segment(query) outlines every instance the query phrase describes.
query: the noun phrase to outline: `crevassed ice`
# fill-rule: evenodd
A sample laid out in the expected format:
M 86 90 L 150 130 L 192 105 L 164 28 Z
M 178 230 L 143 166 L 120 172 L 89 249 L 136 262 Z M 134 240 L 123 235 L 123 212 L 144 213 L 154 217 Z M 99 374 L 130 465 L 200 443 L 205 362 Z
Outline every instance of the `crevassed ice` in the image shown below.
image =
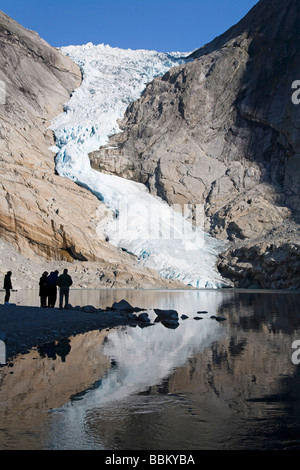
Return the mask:
M 101 227 L 110 243 L 137 255 L 142 265 L 156 269 L 163 277 L 180 280 L 187 285 L 202 288 L 206 287 L 215 288 L 229 285 L 220 275 L 216 268 L 217 255 L 223 248 L 223 243 L 211 237 L 198 228 L 194 228 L 186 216 L 176 211 L 159 198 L 150 194 L 144 185 L 118 177 L 97 172 L 91 168 L 88 154 L 107 143 L 109 136 L 121 131 L 116 120 L 123 117 L 125 110 L 131 102 L 139 98 L 146 86 L 154 77 L 164 74 L 173 66 L 184 63 L 183 54 L 177 53 L 161 53 L 143 50 L 124 50 L 101 44 L 96 46 L 89 43 L 82 46 L 70 46 L 60 49 L 80 66 L 83 78 L 82 83 L 65 105 L 64 112 L 53 121 L 52 126 L 57 145 L 51 149 L 56 153 L 56 170 L 62 176 L 67 177 L 89 189 L 117 215 L 114 220 Z

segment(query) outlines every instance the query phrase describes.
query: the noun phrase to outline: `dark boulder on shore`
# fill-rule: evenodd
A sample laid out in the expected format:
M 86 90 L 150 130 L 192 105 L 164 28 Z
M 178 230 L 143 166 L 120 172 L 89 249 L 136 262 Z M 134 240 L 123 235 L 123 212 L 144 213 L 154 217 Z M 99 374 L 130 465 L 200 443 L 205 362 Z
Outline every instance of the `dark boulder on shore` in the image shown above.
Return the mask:
M 112 303 L 114 304 L 108 309 L 113 310 L 121 310 L 129 312 L 140 312 L 144 310 L 146 310 L 145 309 L 138 307 L 132 307 L 126 300 L 122 299 L 121 301 Z

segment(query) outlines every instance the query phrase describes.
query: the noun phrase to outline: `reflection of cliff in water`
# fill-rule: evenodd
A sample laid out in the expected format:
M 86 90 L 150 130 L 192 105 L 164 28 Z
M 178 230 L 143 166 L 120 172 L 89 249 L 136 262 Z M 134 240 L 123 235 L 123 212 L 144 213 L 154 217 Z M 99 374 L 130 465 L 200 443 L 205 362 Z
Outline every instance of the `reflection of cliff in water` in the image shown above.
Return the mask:
M 182 302 L 182 299 L 191 300 L 193 296 L 184 292 L 181 299 L 171 302 L 171 310 L 177 310 L 181 313 L 188 311 L 194 313 L 188 319 L 180 322 L 176 329 L 167 328 L 163 321 L 155 323 L 158 318 L 154 308 L 148 310 L 149 317 L 155 324 L 146 328 L 136 328 L 118 329 L 106 338 L 103 350 L 104 354 L 114 359 L 117 365 L 103 380 L 100 387 L 89 393 L 86 399 L 90 406 L 95 403 L 101 405 L 121 399 L 133 393 L 137 393 L 152 385 L 158 383 L 166 377 L 176 368 L 184 365 L 188 358 L 193 357 L 195 351 L 201 351 L 219 339 L 227 331 L 209 316 L 219 310 L 222 303 L 222 296 L 211 293 L 201 292 L 201 304 L 198 293 L 194 293 L 194 303 L 187 304 Z M 206 317 L 202 319 L 201 324 L 193 319 L 199 305 L 208 306 Z M 230 293 L 225 297 L 230 299 Z
M 226 317 L 227 321 L 220 324 L 207 317 L 199 322 L 189 319 L 182 322 L 177 330 L 168 330 L 159 324 L 142 330 L 136 329 L 115 332 L 106 341 L 104 352 L 114 358 L 115 365 L 97 387 L 86 394 L 75 406 L 65 408 L 59 423 L 60 429 L 70 429 L 77 424 L 81 430 L 81 445 L 87 445 L 86 438 L 92 435 L 101 448 L 130 449 L 269 448 L 275 446 L 286 446 L 289 436 L 278 435 L 290 429 L 292 415 L 294 433 L 300 430 L 298 398 L 299 373 L 291 360 L 291 345 L 299 326 L 298 310 L 300 294 L 232 293 L 225 296 L 225 302 L 212 306 L 217 314 Z
M 178 433 L 184 441 L 191 439 L 191 443 L 213 447 L 211 439 L 216 443 L 223 442 L 215 447 L 223 448 L 300 448 L 300 369 L 291 362 L 292 342 L 296 339 L 300 339 L 300 327 L 299 294 L 235 294 L 230 301 L 224 303 L 219 311 L 228 318 L 227 333 L 202 352 L 189 359 L 183 367 L 177 368 L 163 383 L 148 389 L 147 394 L 154 396 L 177 396 L 187 411 L 195 418 L 190 420 L 187 437 L 186 430 L 182 433 L 180 422 L 170 418 L 174 407 L 169 408 L 169 427 L 166 432 Z M 159 423 L 149 422 L 149 426 L 159 426 Z M 198 420 L 202 420 L 201 427 Z
M 283 333 L 290 334 L 300 327 L 300 299 L 299 292 L 282 293 L 262 292 L 257 291 L 253 293 L 244 292 L 241 294 L 237 293 L 227 302 L 225 301 L 222 306 L 222 310 L 230 312 L 230 308 L 233 315 L 230 315 L 230 321 L 231 325 L 240 329 L 247 331 L 259 331 L 266 328 L 274 333 Z
M 95 331 L 46 345 L 16 359 L 11 367 L 0 368 L 0 448 L 140 449 L 265 448 L 295 446 L 300 435 L 299 402 L 300 381 L 298 368 L 291 361 L 293 340 L 300 338 L 298 310 L 300 295 L 295 293 L 264 293 L 215 292 L 177 293 L 170 304 L 153 302 L 151 306 L 175 308 L 180 314 L 187 313 L 189 318 L 180 321 L 176 329 L 165 328 L 162 323 L 155 323 L 147 328 L 131 327 L 101 332 Z M 208 310 L 198 322 L 193 317 L 198 310 Z M 225 317 L 226 321 L 219 323 L 209 317 L 213 314 Z M 138 305 L 144 306 L 145 296 Z
M 110 333 L 106 331 L 93 331 L 81 335 L 51 343 L 46 344 L 22 356 L 17 356 L 11 366 L 0 368 L 0 420 L 1 424 L 0 437 L 0 449 L 36 449 L 43 448 L 43 441 L 47 440 L 49 416 L 47 412 L 51 409 L 63 406 L 74 395 L 91 386 L 109 371 L 111 364 L 109 358 L 103 355 L 102 351 L 104 338 Z

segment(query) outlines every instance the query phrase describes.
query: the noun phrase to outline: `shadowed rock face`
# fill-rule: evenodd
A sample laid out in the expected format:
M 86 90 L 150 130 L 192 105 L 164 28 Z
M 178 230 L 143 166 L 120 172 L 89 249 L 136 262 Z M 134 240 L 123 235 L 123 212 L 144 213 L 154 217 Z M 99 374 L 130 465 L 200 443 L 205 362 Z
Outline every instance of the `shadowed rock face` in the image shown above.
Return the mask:
M 288 263 L 289 279 L 270 280 L 271 272 L 242 279 L 243 266 L 238 263 L 249 263 L 249 270 L 257 263 L 262 268 L 265 253 L 270 251 L 268 247 L 272 244 L 274 257 L 283 243 L 292 243 L 299 247 L 300 182 L 300 107 L 292 103 L 292 83 L 300 77 L 300 4 L 295 0 L 280 1 L 261 0 L 244 19 L 221 36 L 192 54 L 193 61 L 170 70 L 166 75 L 151 82 L 140 99 L 129 107 L 122 123 L 123 133 L 112 137 L 107 146 L 117 145 L 117 151 L 103 147 L 89 156 L 94 168 L 132 178 L 146 184 L 151 192 L 160 196 L 171 204 L 203 204 L 205 213 L 205 229 L 217 237 L 230 240 L 233 244 L 221 264 L 222 272 L 242 286 L 253 285 L 275 287 L 298 286 L 299 255 L 294 250 L 292 266 L 288 253 L 284 262 Z M 258 247 L 263 257 L 253 256 L 252 246 Z M 118 164 L 112 168 L 111 161 L 115 154 Z M 235 257 L 234 266 L 230 262 Z M 287 233 L 292 224 L 293 230 Z

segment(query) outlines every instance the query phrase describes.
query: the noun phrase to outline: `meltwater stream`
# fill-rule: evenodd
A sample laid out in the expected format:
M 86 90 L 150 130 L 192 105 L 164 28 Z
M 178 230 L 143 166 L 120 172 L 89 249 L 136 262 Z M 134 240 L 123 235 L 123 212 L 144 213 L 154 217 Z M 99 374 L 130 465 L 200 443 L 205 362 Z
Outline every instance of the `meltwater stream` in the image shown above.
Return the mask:
M 216 288 L 228 285 L 216 269 L 217 256 L 224 247 L 224 243 L 209 236 L 200 228 L 194 228 L 184 213 L 180 214 L 159 198 L 150 194 L 144 185 L 118 177 L 97 172 L 91 168 L 88 154 L 106 143 L 110 135 L 121 132 L 116 120 L 123 117 L 125 110 L 131 102 L 139 98 L 147 83 L 168 71 L 171 67 L 184 63 L 183 54 L 177 53 L 163 53 L 141 50 L 136 51 L 113 48 L 103 45 L 94 46 L 90 43 L 83 46 L 72 46 L 61 48 L 63 52 L 76 62 L 81 68 L 83 76 L 82 83 L 65 106 L 65 112 L 54 120 L 52 127 L 56 140 L 56 146 L 52 149 L 56 154 L 56 168 L 59 174 L 69 178 L 89 189 L 114 212 L 116 218 L 98 227 L 99 233 L 107 237 L 110 243 L 137 255 L 141 264 L 157 270 L 163 277 L 177 279 L 188 285 L 200 288 Z

